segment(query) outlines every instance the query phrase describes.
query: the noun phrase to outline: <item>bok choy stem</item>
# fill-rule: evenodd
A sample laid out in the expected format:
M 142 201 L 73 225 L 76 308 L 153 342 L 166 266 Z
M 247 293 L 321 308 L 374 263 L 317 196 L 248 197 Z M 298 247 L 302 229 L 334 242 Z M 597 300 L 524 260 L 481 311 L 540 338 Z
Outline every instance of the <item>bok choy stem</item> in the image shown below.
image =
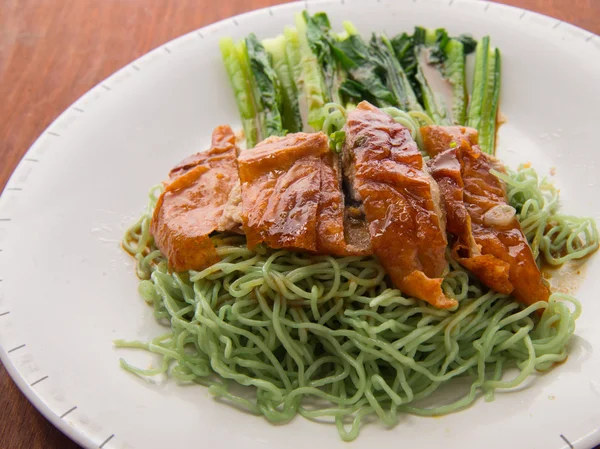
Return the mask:
M 413 36 L 416 67 L 415 78 L 419 85 L 422 101 L 426 111 L 438 125 L 464 125 L 466 117 L 467 103 L 468 99 L 466 90 L 465 57 L 464 45 L 460 40 L 450 38 L 444 29 L 431 30 L 417 27 Z
M 499 50 L 491 47 L 489 37 L 484 37 L 479 42 L 476 48 L 476 56 L 472 95 L 468 113 L 468 126 L 475 128 L 479 131 L 479 144 L 482 150 L 489 154 L 495 154 L 495 145 L 498 107 L 499 103 L 501 66 L 501 55 Z
M 248 70 L 242 69 L 242 62 L 238 56 L 237 48 L 231 38 L 222 38 L 219 43 L 224 63 L 228 76 L 240 114 L 248 148 L 252 147 L 258 142 L 259 136 L 256 109 L 254 102 L 251 84 L 251 81 L 248 76 Z
M 302 85 L 305 99 L 308 111 L 308 123 L 314 130 L 321 130 L 325 118 L 323 107 L 329 100 L 318 59 L 312 50 L 307 37 L 307 23 L 303 14 L 298 13 L 295 17 L 301 66 L 302 70 Z
M 283 104 L 281 83 L 277 75 L 271 64 L 270 58 L 264 47 L 252 32 L 245 40 L 247 55 L 251 72 L 256 90 L 255 99 L 255 103 L 261 105 L 262 139 L 271 136 L 281 136 L 285 135 L 281 112 Z
M 302 130 L 302 120 L 299 109 L 298 92 L 295 80 L 295 76 L 288 60 L 286 52 L 286 41 L 285 36 L 281 35 L 275 38 L 264 40 L 263 44 L 266 50 L 271 55 L 272 65 L 279 79 L 281 87 L 282 107 L 282 114 L 283 126 L 287 132 L 298 132 Z
M 333 54 L 332 44 L 335 40 L 328 17 L 325 13 L 316 13 L 312 17 L 304 10 L 303 17 L 307 25 L 307 40 L 312 51 L 317 58 L 321 71 L 328 100 L 340 104 L 341 100 L 339 89 L 341 84 L 346 78 L 346 74 Z

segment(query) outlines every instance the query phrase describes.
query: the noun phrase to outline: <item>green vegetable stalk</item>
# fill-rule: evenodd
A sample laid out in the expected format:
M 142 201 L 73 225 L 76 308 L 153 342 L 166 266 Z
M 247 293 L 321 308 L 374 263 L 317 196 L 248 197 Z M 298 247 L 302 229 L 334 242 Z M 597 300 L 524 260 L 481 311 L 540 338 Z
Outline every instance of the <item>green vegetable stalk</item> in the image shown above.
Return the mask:
M 296 84 L 294 70 L 290 63 L 286 53 L 286 49 L 287 45 L 285 37 L 282 35 L 272 39 L 263 40 L 263 45 L 271 57 L 273 67 L 281 84 L 282 104 L 282 114 L 283 126 L 287 132 L 298 132 L 302 130 L 303 126 L 299 108 L 298 91 Z
M 291 27 L 285 27 L 284 31 L 285 45 L 285 50 L 287 62 L 292 72 L 297 88 L 300 88 L 302 84 L 302 69 L 299 38 L 296 29 Z
M 396 57 L 401 67 L 412 87 L 418 101 L 422 104 L 422 100 L 420 86 L 416 79 L 417 69 L 417 61 L 414 49 L 414 41 L 412 37 L 406 33 L 401 33 L 403 34 L 394 37 L 390 41 Z
M 449 39 L 445 46 L 444 51 L 446 58 L 444 65 L 444 73 L 452 87 L 452 92 L 453 98 L 451 110 L 450 123 L 457 125 L 464 125 L 466 121 L 468 99 L 465 70 L 466 60 L 464 48 L 464 44 L 458 40 L 454 39 Z
M 387 87 L 394 95 L 396 104 L 399 108 L 405 111 L 423 111 L 421 107 L 406 74 L 395 57 L 391 42 L 383 35 L 377 36 L 373 34 L 370 44 L 371 50 L 375 58 L 380 73 L 381 73 Z
M 297 30 L 295 28 L 286 26 L 284 30 L 284 34 L 286 46 L 285 47 L 286 60 L 291 70 L 295 84 L 297 93 L 297 97 L 300 113 L 302 126 L 300 128 L 302 131 L 307 125 L 306 101 L 304 91 L 304 81 L 302 64 L 300 50 L 300 44 Z
M 498 49 L 490 47 L 490 37 L 484 37 L 477 45 L 474 77 L 471 102 L 469 107 L 467 125 L 479 130 L 479 144 L 482 150 L 489 154 L 494 154 L 500 89 L 501 61 L 501 55 Z
M 242 66 L 245 61 L 241 61 L 238 55 L 238 50 L 231 38 L 224 38 L 220 40 L 220 47 L 224 63 L 240 114 L 248 148 L 252 147 L 259 141 L 259 131 L 256 112 L 252 90 L 252 83 L 249 74 L 249 69 Z
M 283 136 L 285 134 L 281 112 L 283 105 L 281 82 L 271 64 L 269 56 L 264 47 L 252 32 L 245 40 L 247 54 L 251 71 L 256 89 L 255 101 L 260 107 L 262 130 L 261 136 L 263 139 L 270 136 Z
M 444 29 L 431 30 L 417 27 L 413 37 L 414 60 L 411 59 L 408 63 L 417 65 L 410 68 L 419 87 L 421 100 L 427 112 L 438 125 L 465 125 L 468 98 L 466 87 L 465 64 L 466 56 L 463 41 L 456 39 L 450 38 Z M 396 48 L 402 51 L 400 38 Z M 410 45 L 404 41 L 405 46 Z
M 298 46 L 300 58 L 300 64 L 302 71 L 302 88 L 308 111 L 308 123 L 314 130 L 321 130 L 325 118 L 325 111 L 323 111 L 323 106 L 330 101 L 325 85 L 320 65 L 317 57 L 314 53 L 308 39 L 308 25 L 304 15 L 299 13 L 295 17 L 298 41 Z
M 306 23 L 306 37 L 309 45 L 312 51 L 317 58 L 322 74 L 324 85 L 327 95 L 329 101 L 341 104 L 341 98 L 339 92 L 340 85 L 346 78 L 346 74 L 334 56 L 332 46 L 335 40 L 328 17 L 325 13 L 316 13 L 312 17 L 305 11 L 303 11 L 303 17 Z

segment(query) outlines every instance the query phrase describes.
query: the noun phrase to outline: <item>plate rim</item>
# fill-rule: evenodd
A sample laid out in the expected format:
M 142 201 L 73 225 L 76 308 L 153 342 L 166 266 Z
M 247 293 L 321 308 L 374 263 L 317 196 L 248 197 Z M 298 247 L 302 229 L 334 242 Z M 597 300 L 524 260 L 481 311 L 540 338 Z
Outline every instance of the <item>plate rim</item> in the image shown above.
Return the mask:
M 188 32 L 156 46 L 130 62 L 125 64 L 82 94 L 51 121 L 49 125 L 42 131 L 23 155 L 13 170 L 0 194 L 0 198 L 7 191 L 22 167 L 24 161 L 40 143 L 43 136 L 50 132 L 55 125 L 72 110 L 76 108 L 90 94 L 100 89 L 107 89 L 106 83 L 115 78 L 126 69 L 130 67 L 137 71 L 136 64 L 151 54 L 161 49 L 166 49 L 169 53 L 168 46 L 184 40 L 195 34 L 203 38 L 203 34 L 216 31 L 227 23 L 232 22 L 237 25 L 237 19 L 250 19 L 265 12 L 300 8 L 313 10 L 320 5 L 341 3 L 341 4 L 357 2 L 358 0 L 296 0 L 291 2 L 263 7 L 227 17 Z M 82 447 L 92 449 L 102 447 L 110 441 L 115 435 L 110 435 L 104 442 L 96 443 L 79 426 L 71 425 L 50 409 L 41 395 L 19 373 L 15 364 L 9 356 L 6 348 L 0 344 L 0 360 L 14 383 L 39 413 L 66 436 Z M 486 11 L 491 7 L 521 12 L 520 19 L 527 14 L 535 16 L 539 20 L 551 24 L 553 29 L 559 26 L 578 33 L 586 43 L 600 37 L 600 35 L 568 22 L 550 16 L 521 7 L 499 3 L 492 0 L 395 0 L 389 4 L 395 6 L 400 3 L 416 3 L 447 4 L 451 6 L 456 3 L 461 3 L 476 7 L 483 4 Z M 590 444 L 590 449 L 600 444 L 600 423 L 595 430 L 577 439 L 578 444 Z M 362 4 L 368 2 L 379 4 L 382 0 L 360 0 Z M 572 448 L 573 444 L 565 439 L 565 443 Z M 593 49 L 600 54 L 600 46 Z M 0 215 L 4 207 L 0 203 Z

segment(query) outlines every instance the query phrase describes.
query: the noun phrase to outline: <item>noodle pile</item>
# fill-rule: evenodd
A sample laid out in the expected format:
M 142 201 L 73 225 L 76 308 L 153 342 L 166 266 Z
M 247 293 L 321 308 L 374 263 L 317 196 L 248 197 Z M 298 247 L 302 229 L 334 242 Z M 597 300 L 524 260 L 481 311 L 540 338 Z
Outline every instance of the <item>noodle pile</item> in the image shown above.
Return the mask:
M 219 234 L 212 237 L 221 261 L 200 272 L 171 273 L 166 260 L 156 248 L 148 228 L 159 190 L 154 188 L 147 212 L 127 231 L 122 246 L 137 259 L 140 295 L 153 306 L 156 319 L 169 322 L 170 332 L 149 342 L 115 342 L 118 347 L 141 348 L 161 356 L 161 367 L 144 371 L 121 360 L 122 367 L 143 377 L 167 373 L 179 380 L 207 385 L 212 394 L 276 423 L 287 422 L 298 414 L 313 420 L 334 422 L 343 440 L 355 440 L 365 419 L 374 414 L 387 426 L 395 425 L 400 414 L 439 415 L 464 408 L 482 395 L 491 400 L 495 389 L 516 387 L 535 370 L 544 371 L 567 358 L 566 345 L 575 328 L 575 322 L 581 311 L 578 301 L 567 295 L 554 293 L 548 302 L 538 302 L 526 308 L 509 297 L 490 291 L 461 267 L 453 263 L 443 283 L 444 292 L 460 301 L 456 311 L 440 310 L 424 302 L 405 297 L 391 285 L 376 258 L 318 256 L 261 248 L 248 250 L 244 237 Z M 558 197 L 555 189 L 545 181 L 539 182 L 534 170 L 522 168 L 501 177 L 507 182 L 510 202 L 515 207 L 535 253 L 553 264 L 587 255 L 599 245 L 594 221 L 556 215 Z M 456 402 L 427 407 L 419 403 L 433 394 L 441 385 L 456 377 L 470 380 L 470 391 Z M 231 390 L 235 384 L 255 387 L 241 396 Z M 516 368 L 516 375 L 507 381 L 504 375 L 509 368 Z

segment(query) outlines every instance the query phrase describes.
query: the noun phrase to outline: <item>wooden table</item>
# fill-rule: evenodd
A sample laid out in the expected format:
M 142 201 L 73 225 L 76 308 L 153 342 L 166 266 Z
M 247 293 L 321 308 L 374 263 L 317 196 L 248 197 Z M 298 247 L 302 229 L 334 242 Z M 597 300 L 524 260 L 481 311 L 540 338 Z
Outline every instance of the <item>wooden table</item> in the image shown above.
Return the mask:
M 282 0 L 120 0 L 0 0 L 0 191 L 4 187 L 15 166 L 35 139 L 60 113 L 85 92 L 125 64 L 170 39 L 229 16 L 261 7 L 282 3 Z M 15 386 L 4 368 L 0 363 L 0 449 L 75 449 L 79 447 L 62 434 L 40 415 Z M 600 0 L 500 0 L 500 2 L 540 12 L 577 25 L 600 35 Z

